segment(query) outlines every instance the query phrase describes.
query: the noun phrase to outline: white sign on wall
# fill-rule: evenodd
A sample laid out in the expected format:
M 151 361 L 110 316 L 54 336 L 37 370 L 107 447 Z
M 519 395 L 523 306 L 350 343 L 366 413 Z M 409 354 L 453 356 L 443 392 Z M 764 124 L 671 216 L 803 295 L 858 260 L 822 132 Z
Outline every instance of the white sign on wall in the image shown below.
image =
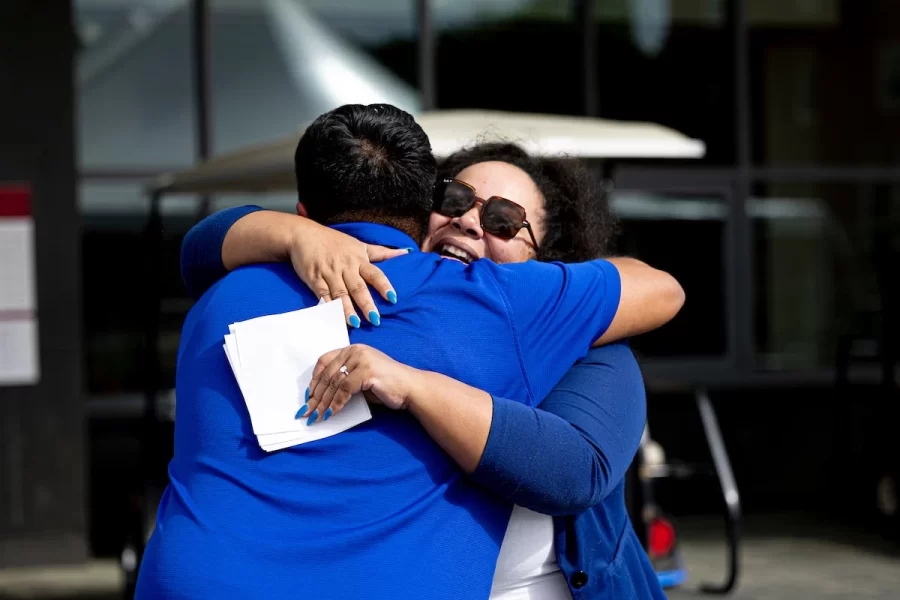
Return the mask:
M 0 184 L 0 386 L 33 385 L 39 381 L 38 321 L 37 316 L 34 247 L 34 227 L 31 209 L 31 190 L 26 184 Z

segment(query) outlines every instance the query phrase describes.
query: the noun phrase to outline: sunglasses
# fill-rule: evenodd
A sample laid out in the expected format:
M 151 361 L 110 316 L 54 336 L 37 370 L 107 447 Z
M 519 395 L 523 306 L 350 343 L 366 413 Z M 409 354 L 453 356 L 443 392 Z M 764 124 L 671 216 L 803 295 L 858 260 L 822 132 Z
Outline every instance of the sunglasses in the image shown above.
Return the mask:
M 485 200 L 477 197 L 475 188 L 464 182 L 454 179 L 440 179 L 435 187 L 432 210 L 444 216 L 455 218 L 460 217 L 469 211 L 477 204 L 481 205 L 480 217 L 482 229 L 488 233 L 507 240 L 513 239 L 524 226 L 527 230 L 536 251 L 538 246 L 531 226 L 526 219 L 526 210 L 519 204 L 498 196 L 493 196 Z

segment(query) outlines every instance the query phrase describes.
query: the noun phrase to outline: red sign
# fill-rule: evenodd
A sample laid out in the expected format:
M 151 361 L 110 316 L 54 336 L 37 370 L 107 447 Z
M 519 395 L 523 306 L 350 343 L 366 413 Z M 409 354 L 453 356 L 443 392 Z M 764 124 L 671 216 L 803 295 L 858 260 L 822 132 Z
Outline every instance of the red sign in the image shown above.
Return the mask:
M 0 218 L 15 217 L 31 217 L 31 190 L 29 186 L 25 184 L 9 184 L 7 185 L 0 185 Z

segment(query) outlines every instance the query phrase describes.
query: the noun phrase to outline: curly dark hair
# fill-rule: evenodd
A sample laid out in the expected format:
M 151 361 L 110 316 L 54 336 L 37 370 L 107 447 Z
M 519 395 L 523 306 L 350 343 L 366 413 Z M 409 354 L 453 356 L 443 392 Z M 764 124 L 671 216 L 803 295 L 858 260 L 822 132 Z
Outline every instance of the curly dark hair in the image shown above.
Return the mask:
M 565 157 L 544 158 L 532 156 L 518 144 L 506 142 L 489 142 L 479 144 L 457 151 L 438 164 L 438 178 L 455 177 L 465 168 L 478 163 L 494 161 L 505 162 L 519 168 L 530 176 L 544 197 L 544 237 L 539 242 L 538 261 L 580 262 L 610 255 L 618 227 L 618 222 L 611 208 L 606 190 L 580 161 Z

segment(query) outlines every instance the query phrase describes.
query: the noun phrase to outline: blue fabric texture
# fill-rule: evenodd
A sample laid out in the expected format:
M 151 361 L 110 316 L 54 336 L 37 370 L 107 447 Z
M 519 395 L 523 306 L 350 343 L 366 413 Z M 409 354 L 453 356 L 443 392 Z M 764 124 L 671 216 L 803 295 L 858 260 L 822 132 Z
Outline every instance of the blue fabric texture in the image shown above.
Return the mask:
M 264 209 L 250 205 L 225 209 L 207 217 L 187 233 L 182 243 L 180 262 L 182 278 L 190 295 L 194 298 L 198 298 L 210 287 L 228 273 L 222 261 L 221 251 L 225 237 L 233 224 L 242 217 Z
M 318 301 L 286 264 L 246 266 L 231 272 L 207 290 L 189 313 L 182 332 L 176 381 L 177 410 L 174 457 L 169 466 L 170 483 L 161 503 L 156 527 L 142 562 L 138 590 L 140 598 L 269 597 L 353 599 L 360 598 L 486 598 L 512 505 L 466 477 L 409 414 L 374 407 L 372 420 L 339 435 L 267 455 L 258 447 L 246 409 L 221 345 L 230 323 L 315 305 Z M 617 309 L 621 286 L 616 268 L 604 260 L 572 266 L 531 262 L 518 265 L 498 265 L 482 260 L 467 266 L 418 251 L 380 264 L 402 301 L 394 306 L 377 298 L 381 327 L 367 325 L 350 331 L 351 343 L 366 343 L 413 367 L 441 372 L 498 396 L 519 399 L 534 407 L 607 328 Z M 416 245 L 407 235 L 386 226 L 356 223 L 335 227 L 365 242 L 400 247 Z M 553 352 L 537 351 L 545 343 Z

